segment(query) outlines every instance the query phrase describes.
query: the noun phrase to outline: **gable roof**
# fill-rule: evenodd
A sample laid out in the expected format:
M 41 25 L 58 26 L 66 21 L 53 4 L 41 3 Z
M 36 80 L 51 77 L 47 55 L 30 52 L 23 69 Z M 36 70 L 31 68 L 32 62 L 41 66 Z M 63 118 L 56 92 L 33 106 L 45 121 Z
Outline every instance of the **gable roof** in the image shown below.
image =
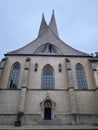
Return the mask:
M 42 19 L 39 31 L 38 36 L 35 40 L 23 47 L 15 51 L 10 52 L 5 55 L 9 55 L 20 54 L 35 55 L 40 54 L 44 55 L 42 54 L 46 55 L 46 54 L 42 52 L 42 53 L 38 51 L 40 47 L 48 43 L 52 45 L 52 46 L 58 50 L 59 51 L 56 51 L 60 53 L 57 53 L 51 55 L 59 55 L 74 56 L 89 56 L 88 54 L 81 52 L 71 47 L 65 43 L 59 38 L 57 28 L 56 22 L 55 18 L 54 11 L 53 11 L 49 26 L 47 24 L 44 17 L 44 13 L 42 16 Z M 50 52 L 49 55 L 50 55 L 52 54 Z

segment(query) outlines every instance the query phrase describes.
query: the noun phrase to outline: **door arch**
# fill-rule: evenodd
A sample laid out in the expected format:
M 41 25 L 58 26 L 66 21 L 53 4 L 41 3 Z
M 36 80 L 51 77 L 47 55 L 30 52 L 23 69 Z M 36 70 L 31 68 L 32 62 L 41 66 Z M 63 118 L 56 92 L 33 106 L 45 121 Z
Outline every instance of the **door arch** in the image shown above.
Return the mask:
M 52 115 L 51 107 L 52 109 L 52 104 L 50 100 L 48 99 L 47 99 L 44 104 L 44 120 L 51 120 L 51 116 L 52 118 L 51 114 Z
M 50 97 L 48 96 L 40 103 L 41 113 L 41 118 L 45 120 L 52 120 L 53 119 L 55 115 L 55 111 L 56 103 L 52 101 Z

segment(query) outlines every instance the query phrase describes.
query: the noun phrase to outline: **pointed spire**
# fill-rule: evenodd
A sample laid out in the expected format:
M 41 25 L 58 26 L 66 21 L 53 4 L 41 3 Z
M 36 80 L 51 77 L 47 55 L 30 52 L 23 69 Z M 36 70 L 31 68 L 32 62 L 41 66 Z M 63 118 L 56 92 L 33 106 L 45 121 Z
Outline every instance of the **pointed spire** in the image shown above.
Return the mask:
M 54 13 L 54 9 L 52 12 L 52 16 L 50 21 L 49 28 L 54 32 L 56 36 L 58 36 L 58 32 L 56 22 Z
M 42 15 L 42 19 L 39 31 L 38 38 L 42 33 L 43 35 L 43 33 L 48 27 L 44 17 L 44 12 Z

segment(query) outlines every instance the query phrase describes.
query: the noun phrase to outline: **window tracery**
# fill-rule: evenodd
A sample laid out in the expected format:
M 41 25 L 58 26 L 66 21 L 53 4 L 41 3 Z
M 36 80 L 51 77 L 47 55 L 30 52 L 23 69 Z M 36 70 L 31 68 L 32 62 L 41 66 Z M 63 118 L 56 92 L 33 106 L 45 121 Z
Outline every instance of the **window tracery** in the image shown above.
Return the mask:
M 42 76 L 42 88 L 47 89 L 53 89 L 54 87 L 54 82 L 53 69 L 50 65 L 46 65 L 43 69 Z
M 17 62 L 13 64 L 10 76 L 10 81 L 9 88 L 15 88 L 15 90 L 18 86 L 19 79 L 20 71 L 20 64 Z
M 76 63 L 76 77 L 79 90 L 80 89 L 88 88 L 87 87 L 86 76 L 85 75 L 83 67 L 79 62 L 77 65 Z

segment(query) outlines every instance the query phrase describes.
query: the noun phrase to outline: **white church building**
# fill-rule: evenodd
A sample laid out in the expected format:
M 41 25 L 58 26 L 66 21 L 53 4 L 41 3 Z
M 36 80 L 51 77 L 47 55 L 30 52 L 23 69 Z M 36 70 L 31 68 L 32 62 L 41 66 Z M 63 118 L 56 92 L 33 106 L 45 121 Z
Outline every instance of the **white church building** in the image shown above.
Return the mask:
M 5 54 L 5 58 L 1 60 L 0 65 L 0 125 L 27 125 L 52 124 L 58 124 L 62 125 L 67 124 L 77 125 L 82 124 L 98 124 L 98 52 L 94 55 L 90 55 L 86 53 L 82 52 L 71 47 L 62 41 L 59 37 L 55 18 L 54 11 L 53 11 L 51 19 L 48 26 L 43 15 L 38 35 L 36 39 L 30 43 L 23 47 L 19 49 Z

